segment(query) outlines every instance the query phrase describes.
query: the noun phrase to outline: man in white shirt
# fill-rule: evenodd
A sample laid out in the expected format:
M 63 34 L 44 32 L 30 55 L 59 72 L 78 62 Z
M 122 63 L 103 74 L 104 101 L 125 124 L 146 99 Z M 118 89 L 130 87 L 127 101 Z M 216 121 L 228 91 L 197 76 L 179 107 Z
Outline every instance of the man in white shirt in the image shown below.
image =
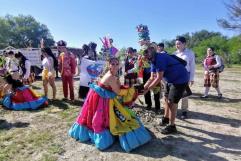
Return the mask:
M 181 58 L 187 62 L 186 68 L 189 74 L 189 85 L 192 86 L 194 82 L 195 66 L 195 55 L 192 50 L 186 48 L 186 39 L 184 37 L 180 36 L 181 37 L 177 37 L 175 44 L 177 50 L 172 54 L 174 54 L 180 58 Z M 182 102 L 181 106 L 182 112 L 181 118 L 184 119 L 188 118 L 187 117 L 188 105 L 188 97 L 184 97 L 183 99 L 182 97 Z

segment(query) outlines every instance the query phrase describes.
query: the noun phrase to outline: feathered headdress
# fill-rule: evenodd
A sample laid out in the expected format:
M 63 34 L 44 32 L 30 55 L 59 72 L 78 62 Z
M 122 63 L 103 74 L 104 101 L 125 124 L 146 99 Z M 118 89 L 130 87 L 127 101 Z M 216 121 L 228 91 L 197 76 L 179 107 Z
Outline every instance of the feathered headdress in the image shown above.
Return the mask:
M 113 57 L 115 57 L 118 51 L 119 50 L 112 45 L 113 41 L 113 39 L 108 37 L 103 37 L 103 39 L 100 38 L 101 41 L 103 45 L 102 51 L 105 53 L 106 51 L 108 54 L 108 56 Z

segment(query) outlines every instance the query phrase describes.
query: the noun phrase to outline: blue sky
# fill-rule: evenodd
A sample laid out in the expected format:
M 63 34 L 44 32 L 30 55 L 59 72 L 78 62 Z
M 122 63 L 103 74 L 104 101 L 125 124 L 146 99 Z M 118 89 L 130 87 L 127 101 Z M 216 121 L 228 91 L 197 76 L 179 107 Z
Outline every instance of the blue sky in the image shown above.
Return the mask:
M 7 13 L 15 16 L 19 14 L 27 15 L 31 15 L 38 21 L 43 24 L 47 25 L 51 33 L 56 41 L 62 39 L 67 41 L 69 47 L 80 47 L 85 43 L 92 41 L 96 42 L 100 48 L 101 43 L 99 37 L 107 36 L 108 35 L 114 39 L 114 45 L 118 48 L 133 46 L 131 47 L 139 48 L 138 41 L 138 36 L 135 27 L 139 24 L 143 24 L 148 25 L 149 28 L 151 41 L 161 42 L 163 40 L 169 40 L 173 39 L 178 35 L 190 32 L 190 33 L 204 29 L 211 31 L 217 31 L 222 33 L 227 36 L 231 36 L 236 33 L 222 29 L 218 26 L 216 20 L 219 18 L 227 17 L 227 10 L 224 5 L 224 3 L 229 3 L 230 0 L 149 0 L 31 0 L 0 0 L 0 16 L 5 16 Z

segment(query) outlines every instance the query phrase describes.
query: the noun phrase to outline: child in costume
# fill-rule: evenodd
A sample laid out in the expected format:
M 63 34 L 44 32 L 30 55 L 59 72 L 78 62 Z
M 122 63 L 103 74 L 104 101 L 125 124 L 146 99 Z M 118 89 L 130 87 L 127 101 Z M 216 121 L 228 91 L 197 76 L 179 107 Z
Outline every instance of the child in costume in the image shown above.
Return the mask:
M 119 62 L 117 58 L 111 58 L 108 63 L 107 67 L 108 67 L 107 71 L 97 84 L 89 84 L 90 90 L 79 115 L 69 131 L 69 135 L 78 141 L 83 142 L 90 141 L 95 144 L 96 148 L 102 150 L 106 149 L 112 145 L 114 141 L 114 136 L 119 137 L 119 141 L 121 146 L 124 150 L 128 152 L 150 141 L 151 137 L 149 133 L 134 113 L 127 107 L 135 100 L 137 96 L 136 90 L 133 88 L 121 89 L 120 83 L 117 75 L 119 67 Z
M 135 84 L 137 84 L 137 80 L 138 76 L 137 74 L 138 68 L 138 64 L 136 55 L 134 55 L 135 53 L 134 54 L 134 49 L 132 47 L 128 47 L 130 48 L 127 48 L 126 55 L 127 53 L 125 61 L 125 72 L 124 81 L 125 83 L 123 84 L 130 86 L 128 87 L 132 87 Z
M 23 85 L 23 83 L 18 80 L 14 80 L 11 75 L 7 73 L 4 77 L 4 81 L 5 80 L 7 84 L 11 85 L 11 91 L 10 93 L 6 93 L 2 101 L 3 106 L 9 109 L 18 110 L 35 110 L 41 107 L 41 106 L 46 105 L 48 104 L 47 99 L 46 97 L 42 97 L 38 95 L 31 89 L 27 86 Z

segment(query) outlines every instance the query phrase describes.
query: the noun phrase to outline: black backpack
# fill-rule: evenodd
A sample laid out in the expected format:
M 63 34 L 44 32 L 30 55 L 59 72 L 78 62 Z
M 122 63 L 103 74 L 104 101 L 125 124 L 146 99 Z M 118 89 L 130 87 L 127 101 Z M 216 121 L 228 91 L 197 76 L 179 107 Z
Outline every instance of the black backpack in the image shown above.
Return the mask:
M 181 64 L 185 67 L 187 64 L 188 63 L 184 60 L 173 54 L 170 55 L 170 56 L 175 59 L 178 60 L 179 63 L 178 64 L 180 63 Z M 171 64 L 171 66 L 174 65 L 178 65 L 176 64 Z
M 220 67 L 218 67 L 218 69 L 219 73 L 223 72 L 225 67 L 223 58 L 220 56 L 219 55 L 221 63 Z

